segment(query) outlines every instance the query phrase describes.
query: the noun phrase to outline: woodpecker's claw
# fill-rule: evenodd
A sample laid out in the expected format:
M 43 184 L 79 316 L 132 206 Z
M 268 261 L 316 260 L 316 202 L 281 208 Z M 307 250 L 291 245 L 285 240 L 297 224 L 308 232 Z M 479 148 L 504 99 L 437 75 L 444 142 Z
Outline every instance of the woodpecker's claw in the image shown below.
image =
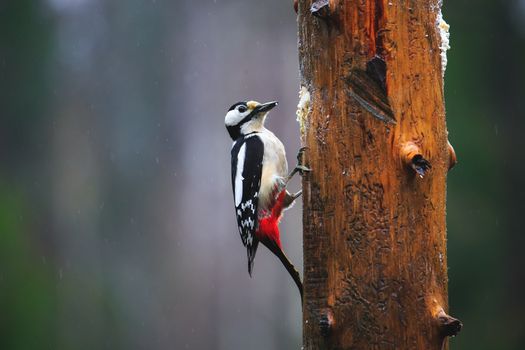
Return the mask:
M 299 172 L 302 177 L 305 173 L 311 172 L 311 169 L 303 165 L 303 157 L 304 151 L 309 148 L 307 147 L 301 147 L 298 152 L 297 157 L 298 163 L 292 171 L 288 176 L 285 182 L 288 183 L 295 174 Z
M 285 198 L 283 202 L 283 206 L 285 209 L 289 209 L 294 203 L 296 199 L 300 197 L 302 194 L 302 190 L 300 190 L 297 192 L 292 194 L 287 191 L 286 194 Z
M 306 167 L 302 165 L 297 165 L 295 168 L 296 172 L 299 172 L 303 177 L 304 173 L 308 173 L 311 172 L 311 169 Z
M 302 165 L 297 165 L 288 176 L 286 179 L 285 184 L 287 184 L 293 177 L 296 173 L 300 173 L 302 177 L 303 176 L 305 172 L 306 173 L 311 171 L 312 170 Z
M 298 164 L 302 164 L 303 160 L 303 155 L 306 149 L 307 151 L 308 147 L 304 146 L 306 147 L 301 147 L 298 152 L 297 154 L 297 158 Z
M 302 190 L 299 190 L 299 191 L 291 195 L 291 198 L 294 200 L 301 196 L 302 194 Z
M 301 177 L 305 173 L 311 172 L 311 169 L 306 167 L 304 164 L 303 158 L 304 152 L 309 148 L 307 147 L 301 147 L 298 152 L 297 156 L 297 160 L 298 164 L 295 168 L 295 170 L 301 174 Z

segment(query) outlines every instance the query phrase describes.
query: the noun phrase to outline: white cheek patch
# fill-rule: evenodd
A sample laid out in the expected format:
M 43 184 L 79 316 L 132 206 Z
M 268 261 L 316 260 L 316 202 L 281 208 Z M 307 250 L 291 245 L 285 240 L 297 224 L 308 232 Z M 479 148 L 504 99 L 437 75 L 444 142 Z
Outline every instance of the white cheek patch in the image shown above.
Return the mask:
M 237 124 L 242 118 L 242 117 L 237 110 L 232 110 L 228 112 L 225 117 L 225 125 L 228 126 L 233 126 Z
M 243 118 L 247 116 L 250 112 L 250 110 L 247 111 L 243 113 L 241 113 L 237 110 L 235 109 L 228 112 L 225 117 L 225 125 L 228 126 L 234 126 L 240 123 Z

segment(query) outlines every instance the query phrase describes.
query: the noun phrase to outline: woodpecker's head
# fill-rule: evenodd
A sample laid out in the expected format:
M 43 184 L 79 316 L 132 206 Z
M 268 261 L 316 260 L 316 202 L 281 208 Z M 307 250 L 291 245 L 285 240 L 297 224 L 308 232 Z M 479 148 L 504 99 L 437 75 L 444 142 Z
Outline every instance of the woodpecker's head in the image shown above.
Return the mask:
M 233 140 L 235 140 L 241 136 L 244 135 L 261 130 L 264 126 L 264 123 L 267 113 L 279 103 L 275 101 L 261 104 L 261 103 L 254 101 L 249 101 L 247 102 L 239 102 L 231 106 L 225 117 L 225 124 L 228 131 Z

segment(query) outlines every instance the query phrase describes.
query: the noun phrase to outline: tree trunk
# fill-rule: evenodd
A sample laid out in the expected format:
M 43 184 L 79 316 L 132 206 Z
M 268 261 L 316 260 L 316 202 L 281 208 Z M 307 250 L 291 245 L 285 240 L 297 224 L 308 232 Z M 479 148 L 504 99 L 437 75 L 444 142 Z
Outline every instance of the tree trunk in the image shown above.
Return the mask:
M 459 331 L 462 323 L 447 315 L 447 276 L 445 208 L 447 171 L 455 160 L 452 148 L 448 145 L 443 95 L 444 52 L 447 45 L 447 26 L 441 21 L 439 0 L 346 0 L 299 0 L 299 55 L 302 78 L 301 99 L 298 112 L 307 164 L 313 171 L 304 176 L 304 349 L 441 349 L 446 347 L 446 337 Z

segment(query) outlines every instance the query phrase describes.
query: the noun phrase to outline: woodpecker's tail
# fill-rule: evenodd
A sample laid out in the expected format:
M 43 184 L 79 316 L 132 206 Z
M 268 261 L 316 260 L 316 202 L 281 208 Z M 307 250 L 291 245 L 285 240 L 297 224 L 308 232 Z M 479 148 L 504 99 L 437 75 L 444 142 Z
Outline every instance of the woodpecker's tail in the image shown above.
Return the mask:
M 278 195 L 271 211 L 270 215 L 260 220 L 258 230 L 256 234 L 257 238 L 271 251 L 278 257 L 298 287 L 301 297 L 301 302 L 303 298 L 303 287 L 299 273 L 284 253 L 281 247 L 278 225 L 280 219 L 284 208 L 284 203 L 287 193 L 286 189 L 283 189 Z
M 295 267 L 290 261 L 285 254 L 279 245 L 275 241 L 271 240 L 263 240 L 262 243 L 279 258 L 282 263 L 296 284 L 299 290 L 301 298 L 301 303 L 303 300 L 303 285 L 299 273 Z
M 248 267 L 248 271 L 251 278 L 252 275 L 253 268 L 254 262 L 254 260 L 258 245 L 258 241 L 256 237 L 254 237 L 252 242 L 251 244 L 247 244 L 247 249 Z

